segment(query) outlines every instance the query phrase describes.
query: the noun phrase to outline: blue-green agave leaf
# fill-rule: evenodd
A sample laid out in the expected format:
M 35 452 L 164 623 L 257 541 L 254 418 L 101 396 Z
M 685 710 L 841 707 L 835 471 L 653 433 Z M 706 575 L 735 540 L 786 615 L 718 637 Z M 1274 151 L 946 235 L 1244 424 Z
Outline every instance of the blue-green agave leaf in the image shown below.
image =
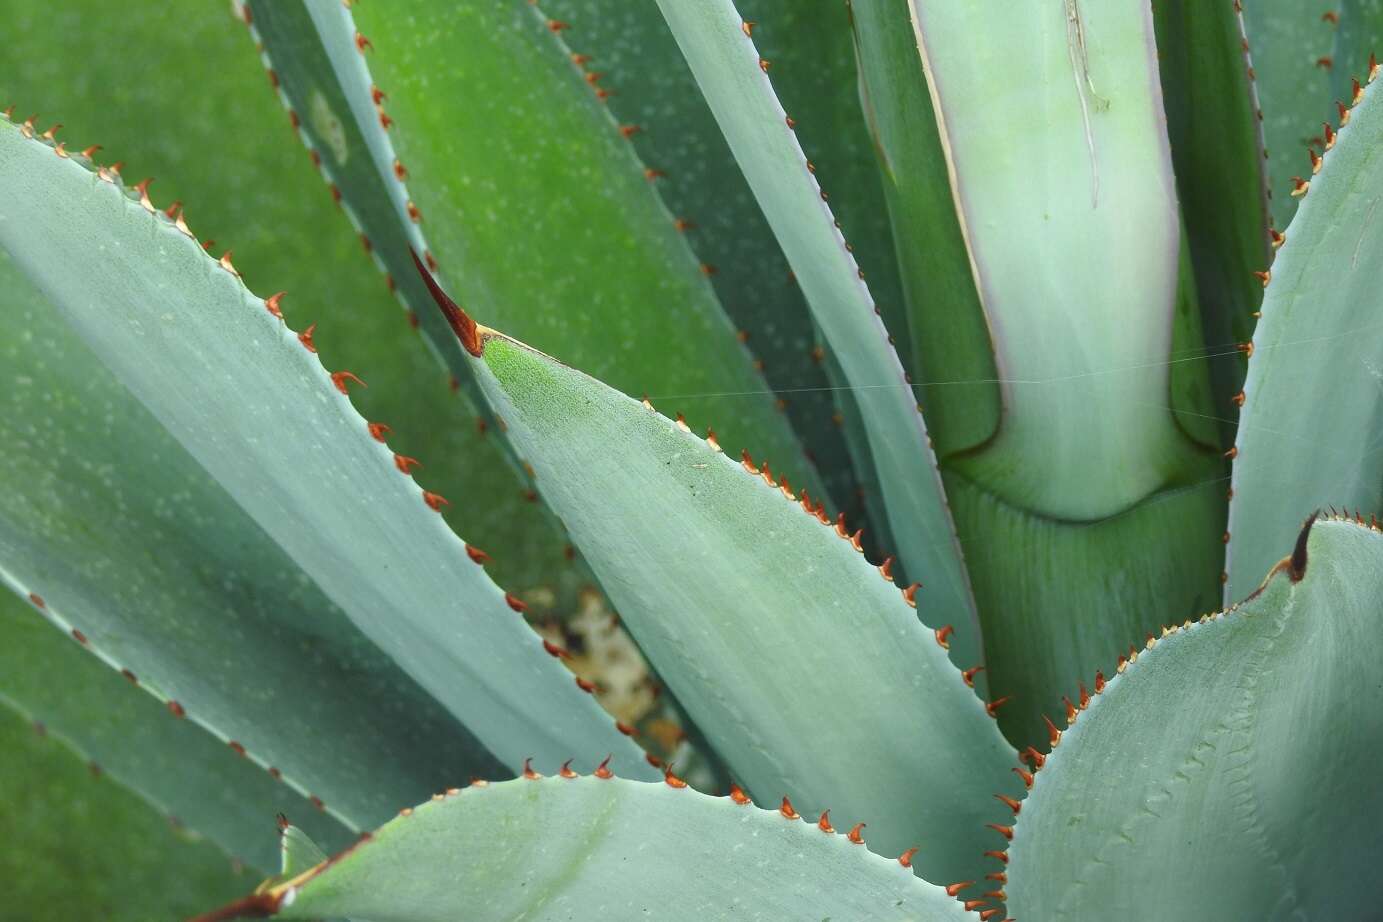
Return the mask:
M 110 169 L 96 170 L 35 137 L 32 128 L 0 121 L 0 242 L 121 381 L 361 629 L 458 718 L 512 771 L 528 756 L 593 760 L 613 751 L 625 762 L 640 764 L 640 753 L 517 616 L 522 605 L 491 582 L 475 556 L 435 512 L 445 499 L 417 487 L 400 461 L 352 407 L 345 391 L 361 383 L 348 371 L 328 373 L 316 358 L 309 335 L 291 333 L 262 299 L 248 293 L 228 259 L 211 259 L 193 238 L 150 205 L 143 189 L 125 190 Z
M 464 342 L 481 369 L 479 378 L 522 454 L 534 464 L 538 487 L 567 524 L 644 653 L 739 781 L 763 800 L 789 795 L 804 813 L 833 808 L 838 822 L 869 822 L 870 842 L 886 853 L 899 853 L 921 834 L 932 844 L 916 861 L 926 877 L 948 883 L 982 876 L 985 822 L 1004 818 L 1004 810 L 991 796 L 1017 784 L 1009 769 L 1015 755 L 961 672 L 946 657 L 951 628 L 934 620 L 924 624 L 909 606 L 918 590 L 895 586 L 889 567 L 869 564 L 848 532 L 751 456 L 726 457 L 713 434 L 703 441 L 686 426 L 535 350 L 472 322 L 449 304 Z M 889 756 L 874 755 L 879 740 L 888 740 Z
M 304 15 L 283 41 L 263 32 L 271 59 L 292 58 L 292 49 L 319 43 L 372 150 L 390 152 L 374 158 L 398 200 L 406 183 L 408 199 L 398 217 L 431 270 L 441 272 L 448 290 L 480 318 L 506 327 L 570 362 L 591 368 L 628 393 L 676 396 L 693 420 L 715 419 L 731 442 L 770 452 L 801 482 L 817 486 L 815 472 L 715 296 L 710 280 L 717 268 L 698 261 L 656 192 L 657 171 L 640 163 L 628 142 L 639 126 L 615 124 L 560 38 L 566 26 L 527 3 L 428 3 L 405 10 L 365 6 L 349 9 L 335 0 L 301 0 L 313 34 L 304 33 Z M 392 275 L 414 274 L 406 253 L 390 255 Z M 347 202 L 355 191 L 340 187 Z
M 1383 323 L 1379 318 L 1379 283 L 1383 276 L 1383 222 L 1376 221 L 1383 196 L 1383 161 L 1377 154 L 1383 139 L 1383 102 L 1372 83 L 1346 113 L 1347 123 L 1331 133 L 1331 149 L 1325 153 L 1272 265 L 1259 323 L 1253 337 L 1234 457 L 1229 526 L 1227 602 L 1250 593 L 1305 516 L 1329 503 L 1373 513 L 1383 504 Z
M 666 919 L 695 920 L 735 917 L 754 920 L 860 918 L 939 922 L 974 918 L 942 888 L 922 881 L 897 860 L 880 856 L 854 842 L 847 832 L 796 815 L 787 804 L 779 810 L 756 808 L 740 793 L 718 799 L 692 790 L 674 776 L 665 784 L 628 781 L 605 774 L 581 777 L 565 770 L 559 777 L 530 777 L 453 791 L 407 811 L 348 850 L 289 881 L 280 882 L 201 920 L 230 919 L 241 913 L 300 920 L 342 916 L 434 922 L 462 917 L 472 920 Z
M 888 513 L 888 528 L 906 572 L 925 583 L 920 604 L 935 617 L 956 624 L 957 661 L 971 663 L 979 660 L 980 640 L 974 602 L 923 419 L 906 374 L 890 342 L 858 266 L 834 222 L 830 208 L 768 78 L 770 63 L 760 57 L 747 25 L 730 0 L 691 4 L 659 0 L 659 4 L 731 147 L 802 286 L 815 319 L 853 394 Z
M 0 249 L 0 437 L 6 462 L 0 466 L 0 581 L 47 613 L 62 633 L 80 637 L 114 669 L 227 744 L 243 750 L 251 763 L 321 804 L 350 828 L 367 830 L 404 804 L 473 773 L 503 771 L 494 757 L 390 659 L 381 653 L 117 380 Z M 23 680 L 51 681 L 49 674 L 19 670 L 0 672 L 0 694 L 12 694 Z
M 1256 594 L 1226 612 L 1163 630 L 1084 701 L 1036 777 L 1011 832 L 1006 890 L 1009 912 L 1018 919 L 1083 920 L 1098 918 L 1358 919 L 1377 917 L 1377 891 L 1369 885 L 1383 840 L 1383 793 L 1373 776 L 1383 742 L 1383 686 L 1377 680 L 1383 587 L 1383 533 L 1341 517 L 1307 524 L 1290 555 L 1277 564 Z
M 170 4 L 157 0 L 130 0 L 117 18 L 98 0 L 73 0 L 58 7 L 18 3 L 6 18 L 6 52 L 24 66 L 9 68 L 0 105 L 18 103 L 20 116 L 34 110 L 61 113 L 61 136 L 73 150 L 99 140 L 102 162 L 123 161 L 140 176 L 158 177 L 149 192 L 157 208 L 179 214 L 215 253 L 234 247 L 234 266 L 262 292 L 287 291 L 275 301 L 292 329 L 314 328 L 314 343 L 326 365 L 351 369 L 372 385 L 352 397 L 362 416 L 389 426 L 388 443 L 396 452 L 423 461 L 415 475 L 420 484 L 444 496 L 485 495 L 485 503 L 457 503 L 444 509 L 449 524 L 492 555 L 486 569 L 501 584 L 530 603 L 530 617 L 571 609 L 577 584 L 591 578 L 567 559 L 567 539 L 504 455 L 504 439 L 452 388 L 447 371 L 427 356 L 428 337 L 412 327 L 348 221 L 298 144 L 260 59 L 248 53 L 245 31 L 225 4 Z M 168 93 L 185 80 L 197 84 L 198 94 Z M 442 323 L 428 300 L 422 319 Z M 96 87 L 118 87 L 118 105 L 102 92 Z M 291 74 L 274 72 L 273 79 L 285 85 Z M 333 150 L 317 155 L 326 168 Z M 405 279 L 420 284 L 410 264 Z M 217 99 L 213 113 L 202 100 Z M 292 62 L 306 67 L 304 54 Z

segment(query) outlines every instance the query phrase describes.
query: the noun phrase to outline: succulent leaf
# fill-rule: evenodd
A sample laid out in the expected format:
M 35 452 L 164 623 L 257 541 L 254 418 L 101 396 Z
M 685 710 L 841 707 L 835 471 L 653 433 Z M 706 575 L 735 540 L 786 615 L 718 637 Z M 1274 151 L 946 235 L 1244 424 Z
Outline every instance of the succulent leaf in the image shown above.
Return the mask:
M 209 901 L 233 899 L 258 876 L 247 867 L 237 871 L 219 846 L 177 826 L 74 749 L 4 706 L 0 706 L 0 752 L 4 753 L 4 771 L 0 773 L 0 800 L 7 806 L 0 814 L 0 836 L 11 846 L 0 852 L 0 878 L 6 881 L 6 912 L 17 918 L 87 918 L 97 906 L 111 922 L 147 922 L 152 919 L 183 918 L 205 908 Z
M 220 844 L 229 854 L 259 869 L 274 868 L 277 863 L 272 834 L 275 813 L 292 814 L 324 842 L 338 848 L 350 841 L 350 828 L 312 806 L 307 799 L 190 721 L 176 719 L 158 700 L 137 688 L 75 641 L 42 622 L 61 613 L 43 608 L 36 612 L 7 591 L 0 595 L 0 671 L 5 677 L 0 700 L 71 744 L 96 767 L 131 788 L 163 814 Z
M 858 518 L 857 482 L 840 428 L 833 420 L 837 405 L 817 345 L 806 301 L 776 240 L 655 4 L 620 0 L 544 0 L 544 14 L 567 25 L 563 38 L 585 61 L 582 75 L 619 124 L 640 126 L 630 140 L 641 161 L 659 172 L 654 185 L 700 262 L 717 268 L 709 278 L 723 306 L 763 369 L 767 381 L 786 403 L 786 411 L 828 490 L 827 506 Z M 795 77 L 812 96 L 813 125 L 827 157 L 855 137 L 849 118 L 860 119 L 848 39 L 840 41 L 845 11 L 836 0 L 808 0 L 799 18 L 796 8 L 771 11 L 783 28 L 770 30 L 781 38 L 773 53 L 781 76 Z M 878 181 L 867 174 L 853 179 L 844 199 L 859 194 L 860 222 L 876 225 L 883 212 L 871 210 L 866 181 Z M 866 267 L 872 278 L 891 270 L 891 245 Z M 865 261 L 866 246 L 856 246 Z
M 889 325 L 896 337 L 906 335 L 913 361 L 910 371 L 918 382 L 929 430 L 942 457 L 980 446 L 991 438 L 999 426 L 1001 406 L 992 346 L 972 274 L 970 259 L 954 205 L 946 159 L 918 53 L 908 0 L 888 0 L 851 5 L 863 97 L 898 246 L 897 253 L 907 300 L 907 323 Z
M 936 922 L 974 918 L 944 889 L 921 880 L 894 859 L 881 857 L 854 843 L 844 831 L 824 832 L 815 821 L 728 797 L 712 798 L 684 786 L 591 776 L 536 777 L 451 791 L 402 814 L 350 849 L 323 864 L 240 904 L 240 909 L 284 919 L 314 919 L 323 917 L 406 918 L 414 922 L 454 920 L 460 906 L 469 920 L 661 917 L 688 920 L 742 916 L 753 919 L 832 918 L 906 919 Z M 228 914 L 212 914 L 204 919 L 233 918 Z
M 1163 117 L 1152 21 L 1147 3 L 1021 3 L 991 29 L 975 31 L 970 10 L 958 4 L 912 4 L 919 46 L 953 180 L 953 192 L 994 346 L 1004 410 L 1001 426 L 989 443 L 956 466 L 1010 503 L 1050 517 L 1089 521 L 1119 513 L 1166 484 L 1169 470 L 1185 469 L 1191 449 L 1167 409 L 1170 346 L 1177 289 L 1180 232 L 1173 172 Z M 977 92 L 989 102 L 974 105 Z
M 449 348 L 450 334 L 443 320 L 430 307 L 430 298 L 411 266 L 410 252 L 427 250 L 420 228 L 410 219 L 406 177 L 395 170 L 396 157 L 370 90 L 369 77 L 341 4 L 332 2 L 232 0 L 232 7 L 246 25 L 259 48 L 273 88 L 289 114 L 291 126 L 308 149 L 313 162 L 348 215 L 361 240 L 441 361 L 447 366 L 460 386 L 466 389 L 482 418 L 492 421 L 466 365 Z
M 613 751 L 633 763 L 639 753 L 514 612 L 520 605 L 490 581 L 478 561 L 435 512 L 444 499 L 417 487 L 352 407 L 345 392 L 359 381 L 350 371 L 326 372 L 301 334 L 295 335 L 245 287 L 226 260 L 216 260 L 149 204 L 144 190 L 126 191 L 105 168 L 98 174 L 6 120 L 0 122 L 0 187 L 7 193 L 0 217 L 0 242 L 119 379 L 352 620 L 513 770 L 529 755 L 583 759 Z
M 1375 0 L 1342 0 L 1335 11 L 1337 18 L 1333 50 L 1331 56 L 1330 76 L 1332 99 L 1347 101 L 1352 97 L 1352 84 L 1354 79 L 1364 80 L 1368 76 L 1366 70 L 1371 57 L 1383 53 L 1383 4 Z M 1329 17 L 1323 17 L 1324 21 L 1329 22 Z
M 1224 505 L 1213 404 L 1203 363 L 1168 360 L 1202 352 L 1201 323 L 1173 185 L 1150 14 L 1143 4 L 1021 4 L 994 29 L 978 30 L 960 5 L 910 3 L 915 33 L 900 9 L 877 3 L 855 13 L 886 181 L 892 184 L 890 203 L 910 270 L 910 318 L 927 389 L 927 413 L 943 425 L 941 468 L 985 630 L 985 663 L 991 697 L 1012 699 L 999 716 L 1008 735 L 1021 744 L 1042 738 L 1042 718 L 1126 636 L 1142 636 L 1151 608 L 1191 615 L 1214 604 Z M 1001 406 L 985 394 L 997 383 Z M 915 115 L 926 99 L 932 119 Z
M 482 328 L 481 380 L 521 451 L 537 468 L 537 481 L 606 587 L 634 638 L 741 784 L 766 802 L 788 794 L 805 815 L 832 807 L 836 821 L 869 822 L 870 842 L 884 853 L 899 853 L 924 833 L 931 844 L 916 860 L 923 874 L 933 880 L 977 879 L 983 872 L 984 823 L 1005 815 L 990 795 L 1016 784 L 1008 770 L 1015 755 L 944 650 L 951 628 L 930 619 L 921 590 L 902 591 L 888 577 L 888 568 L 869 565 L 841 527 L 818 515 L 761 461 L 732 459 L 673 420 L 526 346 Z M 922 624 L 907 603 L 913 592 L 929 623 Z M 870 755 L 881 738 L 889 741 L 889 758 Z
M 313 342 L 327 365 L 352 369 L 371 385 L 352 397 L 364 417 L 387 425 L 389 447 L 424 464 L 415 474 L 420 484 L 443 496 L 484 495 L 485 503 L 455 503 L 444 510 L 449 524 L 492 554 L 486 571 L 542 614 L 546 588 L 557 589 L 555 602 L 569 604 L 577 583 L 590 578 L 566 560 L 567 541 L 504 455 L 503 442 L 466 401 L 450 390 L 447 372 L 425 355 L 427 340 L 414 330 L 307 156 L 293 142 L 294 133 L 259 59 L 250 52 L 244 26 L 232 19 L 225 4 L 170 5 L 159 0 L 132 0 L 115 16 L 98 0 L 72 0 L 59 10 L 18 7 L 6 35 L 10 55 L 25 66 L 8 69 L 5 100 L 60 113 L 69 150 L 99 140 L 103 162 L 121 161 L 157 180 L 149 192 L 160 211 L 175 204 L 203 243 L 217 240 L 216 253 L 234 247 L 234 267 L 264 292 L 287 291 L 274 302 L 294 330 L 313 326 Z M 197 94 L 169 93 L 194 73 Z M 395 280 L 421 285 L 404 249 L 406 275 Z M 332 123 L 319 105 L 300 121 Z M 120 87 L 119 105 L 91 87 Z M 428 298 L 422 320 L 434 320 L 436 312 Z M 294 78 L 274 72 L 281 87 Z M 215 99 L 214 114 L 203 102 Z
M 6 462 L 0 466 L 0 580 L 52 620 L 52 634 L 71 634 L 100 656 L 121 685 L 120 672 L 163 703 L 154 710 L 178 713 L 245 751 L 249 760 L 306 796 L 316 796 L 352 829 L 369 828 L 405 803 L 457 779 L 456 773 L 503 771 L 492 755 L 390 659 L 379 652 L 310 579 L 121 385 L 0 250 L 0 438 Z M 0 693 L 13 694 L 19 671 L 0 680 Z
M 1383 840 L 1378 821 L 1383 799 L 1372 775 L 1383 734 L 1383 688 L 1377 680 L 1380 596 L 1383 591 L 1383 533 L 1341 518 L 1306 526 L 1291 556 L 1280 561 L 1257 594 L 1225 613 L 1171 629 L 1109 679 L 1047 757 L 1017 818 L 1008 855 L 1007 905 L 1014 917 L 1044 920 L 1143 917 L 1152 905 L 1165 918 L 1366 918 L 1376 914 L 1376 894 L 1366 885 Z
M 1333 115 L 1335 100 L 1331 92 L 1335 25 L 1328 9 L 1296 0 L 1242 0 L 1242 14 L 1250 53 L 1249 64 L 1261 111 L 1273 223 L 1279 231 L 1289 224 L 1297 206 L 1297 180 L 1309 177 L 1308 148 L 1322 152 L 1316 140 L 1322 122 Z
M 957 656 L 964 662 L 978 661 L 980 644 L 974 603 L 923 420 L 909 383 L 876 312 L 870 293 L 825 201 L 826 195 L 814 176 L 768 78 L 769 63 L 759 56 L 747 25 L 729 0 L 690 4 L 659 0 L 659 5 L 798 278 L 827 344 L 853 392 L 889 515 L 889 529 L 906 572 L 926 583 L 924 607 L 938 618 L 956 625 Z
M 1163 96 L 1185 232 L 1193 261 L 1203 332 L 1187 350 L 1173 346 L 1173 356 L 1192 355 L 1203 342 L 1214 384 L 1215 403 L 1201 411 L 1218 422 L 1224 449 L 1232 444 L 1233 420 L 1231 401 L 1242 385 L 1243 365 L 1239 351 L 1230 344 L 1248 341 L 1262 296 L 1262 286 L 1253 273 L 1266 269 L 1271 260 L 1266 176 L 1256 98 L 1249 75 L 1241 16 L 1233 4 L 1170 0 L 1153 5 Z M 1179 369 L 1193 369 L 1200 374 L 1199 362 L 1177 362 L 1172 366 L 1173 394 Z
M 1379 278 L 1383 270 L 1383 225 L 1376 221 L 1383 167 L 1375 153 L 1383 142 L 1383 105 L 1376 86 L 1369 85 L 1337 131 L 1277 253 L 1252 343 L 1234 459 L 1230 513 L 1227 600 L 1240 599 L 1254 588 L 1256 576 L 1272 564 L 1304 515 L 1330 503 L 1374 512 L 1383 504 L 1383 454 L 1377 449 L 1383 430 L 1383 335 L 1377 316 Z
M 696 422 L 714 418 L 729 442 L 773 453 L 798 482 L 820 487 L 802 448 L 717 300 L 709 279 L 716 267 L 700 264 L 657 194 L 656 183 L 628 143 L 640 126 L 615 124 L 560 38 L 565 26 L 527 3 L 431 2 L 406 12 L 364 5 L 348 10 L 335 0 L 307 0 L 321 29 L 330 17 L 335 38 L 359 36 L 354 72 L 368 65 L 369 83 L 383 94 L 379 104 L 416 208 L 408 218 L 422 228 L 451 293 L 481 320 L 501 326 L 631 393 L 678 398 L 681 409 Z M 355 107 L 374 104 L 361 80 L 341 80 Z

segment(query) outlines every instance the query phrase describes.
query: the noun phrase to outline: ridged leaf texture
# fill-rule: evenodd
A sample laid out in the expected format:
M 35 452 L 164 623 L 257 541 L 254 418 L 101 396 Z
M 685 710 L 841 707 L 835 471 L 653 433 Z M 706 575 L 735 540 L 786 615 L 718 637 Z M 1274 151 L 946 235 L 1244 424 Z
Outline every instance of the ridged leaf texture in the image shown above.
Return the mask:
M 1114 670 L 1047 756 L 1017 819 L 1008 853 L 1008 909 L 1016 918 L 1045 920 L 1140 917 L 1151 907 L 1167 918 L 1370 918 L 1377 912 L 1376 895 L 1367 885 L 1383 838 L 1377 820 L 1383 802 L 1372 776 L 1377 742 L 1383 732 L 1383 695 L 1376 679 L 1383 580 L 1383 532 L 1342 517 L 1309 523 L 1290 552 L 1251 598 L 1221 614 L 1170 627 Z

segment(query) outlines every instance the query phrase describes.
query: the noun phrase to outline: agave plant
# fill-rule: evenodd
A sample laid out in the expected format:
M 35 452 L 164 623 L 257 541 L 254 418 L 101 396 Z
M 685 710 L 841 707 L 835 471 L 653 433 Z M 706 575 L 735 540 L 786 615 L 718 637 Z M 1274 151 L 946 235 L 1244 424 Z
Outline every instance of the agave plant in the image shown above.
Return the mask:
M 861 0 L 451 1 L 234 0 L 231 12 L 146 2 L 120 16 L 88 2 L 8 10 L 6 92 L 20 105 L 64 107 L 68 129 L 11 108 L 0 122 L 1 579 L 14 593 L 0 619 L 0 699 L 64 746 L 4 729 L 8 911 L 17 917 L 395 919 L 771 918 L 776 919 L 1374 918 L 1383 800 L 1371 774 L 1383 740 L 1383 687 L 1376 678 L 1383 591 L 1383 327 L 1376 318 L 1383 257 L 1383 111 L 1370 54 L 1383 14 L 1364 0 L 1326 11 L 1274 0 Z M 309 157 L 269 122 L 280 102 Z M 72 776 L 83 762 L 120 785 Z

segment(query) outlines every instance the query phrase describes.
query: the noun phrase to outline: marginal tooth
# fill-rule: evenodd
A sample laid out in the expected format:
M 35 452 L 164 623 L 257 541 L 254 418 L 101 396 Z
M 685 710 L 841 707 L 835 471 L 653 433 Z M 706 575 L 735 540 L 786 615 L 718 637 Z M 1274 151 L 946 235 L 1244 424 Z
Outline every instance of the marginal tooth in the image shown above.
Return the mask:
M 962 671 L 962 678 L 966 685 L 973 688 L 975 675 L 984 670 L 985 666 L 981 665 Z
M 148 187 L 154 180 L 151 178 L 146 178 L 135 186 L 135 190 L 139 195 L 139 201 L 142 207 L 152 214 L 157 210 L 152 203 L 148 194 Z M 110 169 L 115 170 L 115 166 Z
M 364 387 L 368 386 L 353 373 L 349 371 L 340 371 L 331 374 L 331 380 L 336 389 L 343 394 L 348 394 L 348 382 L 352 382 Z
M 934 635 L 937 643 L 944 649 L 949 650 L 949 639 L 953 632 L 953 626 L 948 624 L 934 631 Z
M 795 820 L 799 818 L 799 815 L 793 807 L 788 797 L 785 794 L 778 809 L 781 815 L 788 820 Z
M 985 706 L 987 712 L 991 718 L 996 717 L 999 709 L 1005 704 L 1012 700 L 1012 696 L 1004 696 L 989 702 Z
M 864 841 L 862 837 L 862 830 L 868 825 L 864 823 L 856 823 L 847 834 L 847 837 L 850 842 L 857 845 L 863 845 Z

